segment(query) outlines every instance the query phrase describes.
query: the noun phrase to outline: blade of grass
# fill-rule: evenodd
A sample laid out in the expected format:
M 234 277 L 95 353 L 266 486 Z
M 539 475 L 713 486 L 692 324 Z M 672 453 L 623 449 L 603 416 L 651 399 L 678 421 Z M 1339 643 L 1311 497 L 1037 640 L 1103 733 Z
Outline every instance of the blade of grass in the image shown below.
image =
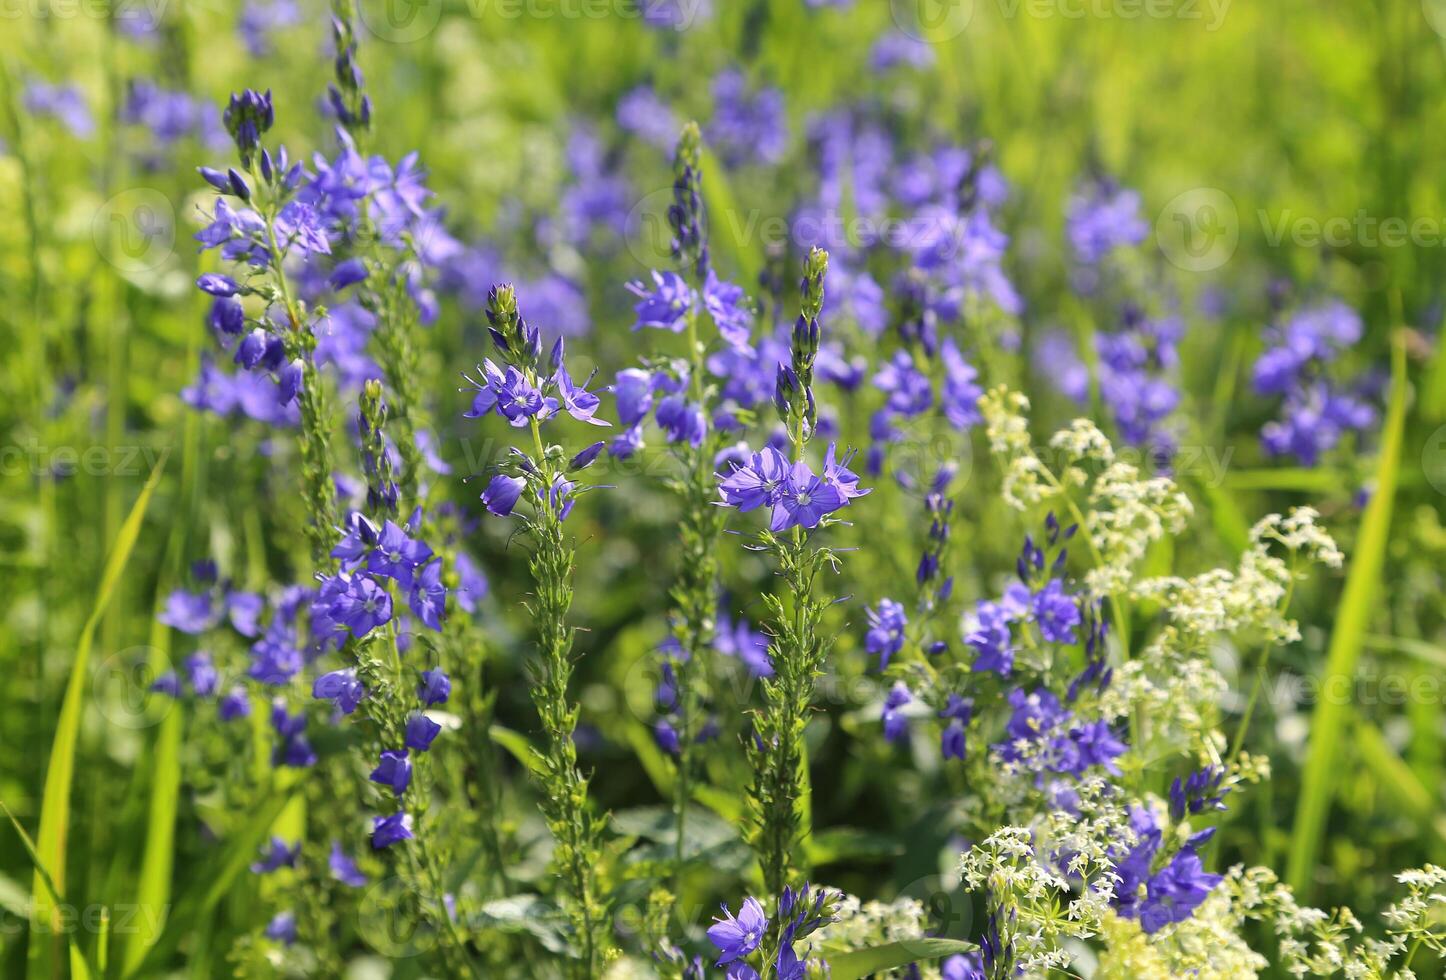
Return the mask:
M 4 803 L 0 801 L 0 811 L 8 818 L 21 841 L 33 865 L 36 878 L 44 887 L 45 892 L 54 906 L 63 906 L 65 902 L 52 877 L 41 860 L 34 843 L 23 827 Z M 92 966 L 77 943 L 73 930 L 66 929 L 65 933 L 69 947 L 72 980 L 87 980 L 100 974 Z
M 1404 337 L 1398 329 L 1392 339 L 1392 385 L 1372 495 L 1365 509 L 1330 642 L 1321 690 L 1350 690 L 1368 624 L 1375 607 L 1387 547 L 1399 471 L 1406 410 L 1407 388 Z M 1302 898 L 1308 895 L 1335 786 L 1344 725 L 1349 705 L 1341 698 L 1321 698 L 1312 716 L 1309 744 L 1287 866 L 1287 880 Z
M 175 704 L 162 721 L 154 745 L 146 835 L 135 901 L 141 909 L 161 910 L 169 903 L 174 861 L 174 835 L 181 780 L 180 752 L 184 714 Z M 163 602 L 169 582 L 174 582 L 181 565 L 199 491 L 198 461 L 204 458 L 200 450 L 201 424 L 197 413 L 186 413 L 182 431 L 181 511 L 186 519 L 176 521 L 169 536 L 165 572 L 157 586 L 156 613 Z M 161 916 L 141 916 L 136 930 L 130 934 L 122 952 L 121 969 L 126 972 L 136 967 L 159 935 Z M 158 674 L 169 666 L 172 632 L 155 614 L 151 618 L 152 671 Z M 187 351 L 192 371 L 198 358 L 198 342 L 193 336 Z
M 741 283 L 757 283 L 760 270 L 755 248 L 750 247 L 749 239 L 759 234 L 756 224 L 759 215 L 739 212 L 724 166 L 704 145 L 703 150 L 703 192 L 710 230 L 710 244 L 738 270 Z
M 1364 719 L 1359 719 L 1355 727 L 1355 747 L 1364 763 L 1376 776 L 1382 788 L 1402 810 L 1434 836 L 1433 860 L 1440 860 L 1446 840 L 1446 815 L 1440 814 L 1438 801 L 1431 792 L 1415 775 L 1410 768 L 1390 744 L 1377 726 Z
M 163 461 L 154 468 L 119 531 L 103 570 L 94 606 L 81 631 L 57 724 L 43 791 L 37 848 L 40 864 L 50 869 L 58 881 L 65 881 L 67 844 L 72 786 L 83 704 L 89 677 L 89 659 L 97 626 L 114 593 L 139 534 L 150 500 L 164 469 Z M 29 943 L 29 976 L 35 978 L 51 976 L 57 967 L 55 943 L 39 940 Z M 58 925 L 55 906 L 41 895 L 41 873 L 37 866 L 35 887 L 36 915 Z
M 162 966 L 184 938 L 199 935 L 195 925 L 209 915 L 230 890 L 237 876 L 248 867 L 292 796 L 299 791 L 299 783 L 275 792 L 264 800 L 247 816 L 238 830 L 230 837 L 221 853 L 200 870 L 191 886 L 182 892 L 173 906 L 174 914 L 168 914 L 158 937 L 138 966 L 123 973 L 125 977 L 150 976 L 162 973 Z

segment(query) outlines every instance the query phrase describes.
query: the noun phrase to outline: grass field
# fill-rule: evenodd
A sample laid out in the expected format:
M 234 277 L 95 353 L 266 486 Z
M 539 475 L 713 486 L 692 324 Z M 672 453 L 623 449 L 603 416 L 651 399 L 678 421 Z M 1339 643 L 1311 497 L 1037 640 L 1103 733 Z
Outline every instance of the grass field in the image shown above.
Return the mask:
M 1442 704 L 1446 672 L 1446 361 L 1439 332 L 1446 301 L 1446 7 L 1435 0 L 1256 4 L 1203 0 L 159 0 L 0 0 L 0 558 L 0 976 L 947 977 L 1441 977 L 1446 956 L 1446 774 Z

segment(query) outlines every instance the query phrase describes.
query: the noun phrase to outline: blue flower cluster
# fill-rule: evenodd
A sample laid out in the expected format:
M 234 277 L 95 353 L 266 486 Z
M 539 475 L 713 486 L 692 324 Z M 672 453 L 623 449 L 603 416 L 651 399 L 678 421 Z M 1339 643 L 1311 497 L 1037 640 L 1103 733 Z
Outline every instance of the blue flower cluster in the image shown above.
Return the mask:
M 1189 919 L 1211 890 L 1223 880 L 1222 876 L 1204 870 L 1197 850 L 1214 835 L 1214 827 L 1192 835 L 1177 849 L 1166 846 L 1162 831 L 1153 814 L 1143 807 L 1134 807 L 1129 820 L 1138 840 L 1117 862 L 1118 882 L 1115 887 L 1112 904 L 1123 917 L 1138 920 L 1143 931 L 1151 935 L 1167 925 Z
M 779 451 L 771 446 L 750 454 L 745 462 L 730 460 L 733 469 L 726 475 L 720 474 L 720 492 L 723 502 L 744 513 L 765 506 L 770 508 L 769 530 L 775 534 L 796 526 L 811 530 L 818 527 L 827 516 L 845 507 L 854 499 L 871 491 L 858 488 L 859 477 L 848 468 L 850 456 L 837 460 L 835 444 L 829 444 L 822 474 L 817 474 L 802 460 L 792 463 Z
M 1292 456 L 1303 465 L 1314 466 L 1323 454 L 1336 446 L 1347 433 L 1369 431 L 1378 416 L 1368 399 L 1370 384 L 1342 385 L 1328 377 L 1328 367 L 1361 338 L 1362 324 L 1359 314 L 1341 301 L 1329 301 L 1297 310 L 1267 334 L 1267 346 L 1253 368 L 1253 385 L 1258 394 L 1284 398 L 1279 418 L 1266 424 L 1261 433 L 1262 444 L 1270 456 Z
M 835 920 L 834 910 L 838 895 L 805 883 L 798 890 L 786 886 L 777 899 L 776 919 L 771 920 L 760 902 L 751 896 L 744 899 L 736 916 L 724 905 L 722 914 L 707 931 L 708 940 L 719 950 L 718 966 L 725 967 L 728 980 L 759 980 L 761 973 L 750 962 L 761 948 L 765 948 L 768 962 L 764 972 L 778 980 L 803 980 L 810 966 L 808 946 L 799 952 L 797 944 L 819 928 Z M 765 941 L 777 941 L 776 952 L 764 946 Z

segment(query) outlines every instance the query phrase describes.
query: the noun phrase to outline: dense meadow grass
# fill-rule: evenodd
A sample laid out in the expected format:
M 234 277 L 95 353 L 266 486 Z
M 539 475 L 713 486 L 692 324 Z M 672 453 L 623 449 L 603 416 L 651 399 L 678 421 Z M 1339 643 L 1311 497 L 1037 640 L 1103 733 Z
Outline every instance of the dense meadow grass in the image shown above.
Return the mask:
M 1446 782 L 1442 703 L 1446 672 L 1446 360 L 1439 331 L 1446 305 L 1446 8 L 1436 0 L 1274 0 L 245 0 L 0 0 L 0 557 L 0 975 L 19 977 L 1015 977 L 1441 977 L 1446 956 Z

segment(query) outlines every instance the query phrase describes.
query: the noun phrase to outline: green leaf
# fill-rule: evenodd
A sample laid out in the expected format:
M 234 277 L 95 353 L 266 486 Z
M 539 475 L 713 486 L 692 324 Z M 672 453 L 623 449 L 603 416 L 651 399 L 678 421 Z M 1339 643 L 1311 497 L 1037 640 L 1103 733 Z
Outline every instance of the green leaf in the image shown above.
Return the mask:
M 875 860 L 895 857 L 905 852 L 903 843 L 891 837 L 862 829 L 843 827 L 837 827 L 813 834 L 804 842 L 808 863 L 812 866 L 829 864 L 858 859 Z
M 491 725 L 488 730 L 489 737 L 535 774 L 542 774 L 544 769 L 532 744 L 523 734 L 499 725 Z
M 557 908 L 538 895 L 524 893 L 488 902 L 476 911 L 479 929 L 493 928 L 506 932 L 529 934 L 551 953 L 572 955 L 566 936 L 566 919 Z
M 902 967 L 915 962 L 971 952 L 978 948 L 975 944 L 963 941 L 940 938 L 920 938 L 911 940 L 893 942 L 869 948 L 831 955 L 825 954 L 831 980 L 857 980 L 882 971 Z
M 1370 618 L 1376 610 L 1398 480 L 1406 412 L 1407 384 L 1404 339 L 1399 330 L 1392 338 L 1392 384 L 1373 491 L 1365 509 L 1329 645 L 1321 690 L 1353 690 L 1353 678 Z M 1286 878 L 1302 898 L 1309 893 L 1339 769 L 1343 728 L 1350 705 L 1340 698 L 1321 698 L 1312 715 L 1310 737 L 1288 861 Z
M 103 570 L 95 601 L 78 640 L 52 746 L 43 791 L 37 848 L 38 856 L 34 887 L 35 915 L 55 921 L 55 906 L 44 892 L 40 867 L 48 868 L 58 882 L 65 882 L 71 794 L 85 693 L 89 685 L 89 662 L 95 631 L 114 593 L 139 534 L 150 499 L 165 469 L 162 461 L 152 471 L 118 533 Z M 29 977 L 47 978 L 55 973 L 55 944 L 33 936 L 29 948 Z

